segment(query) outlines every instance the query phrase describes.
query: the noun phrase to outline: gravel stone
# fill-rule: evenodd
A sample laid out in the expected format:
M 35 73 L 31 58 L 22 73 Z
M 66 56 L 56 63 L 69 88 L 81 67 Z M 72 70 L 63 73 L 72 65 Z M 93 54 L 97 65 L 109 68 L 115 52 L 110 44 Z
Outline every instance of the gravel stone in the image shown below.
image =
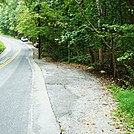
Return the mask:
M 112 96 L 104 86 L 100 83 L 98 78 L 87 72 L 83 71 L 82 70 L 69 67 L 66 65 L 61 65 L 54 63 L 43 61 L 36 60 L 36 62 L 40 67 L 44 76 L 44 77 L 46 84 L 47 91 L 50 99 L 51 104 L 57 120 L 60 124 L 62 132 L 62 134 L 120 134 L 118 133 L 123 134 L 123 133 L 120 129 L 116 129 L 115 124 L 116 123 L 112 120 L 112 116 L 111 114 L 114 109 L 116 109 L 116 103 L 112 97 Z

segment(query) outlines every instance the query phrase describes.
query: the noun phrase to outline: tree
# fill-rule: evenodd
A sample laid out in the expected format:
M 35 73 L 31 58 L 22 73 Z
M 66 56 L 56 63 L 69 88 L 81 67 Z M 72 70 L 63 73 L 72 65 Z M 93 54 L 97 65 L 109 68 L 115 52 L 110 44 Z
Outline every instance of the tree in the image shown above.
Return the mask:
M 4 5 L 2 9 L 1 8 L 1 13 L 0 20 L 1 20 L 0 22 L 1 28 L 4 33 L 9 34 L 15 36 L 16 36 L 17 32 L 15 28 L 16 28 L 17 23 L 16 22 L 16 14 L 17 14 L 16 10 L 15 10 L 18 4 L 18 0 L 14 0 L 16 1 L 11 1 L 7 3 L 9 4 Z
M 37 41 L 38 35 L 41 35 L 42 47 L 41 51 L 43 56 L 49 56 L 55 60 L 73 62 L 88 65 L 93 65 L 99 70 L 103 69 L 107 69 L 107 73 L 112 73 L 114 77 L 124 77 L 125 80 L 128 80 L 128 74 L 132 79 L 133 70 L 132 72 L 134 66 L 132 60 L 133 60 L 132 56 L 129 57 L 128 55 L 134 52 L 134 48 L 133 44 L 134 36 L 133 32 L 134 30 L 134 20 L 133 7 L 134 3 L 133 0 L 95 0 L 97 1 L 92 0 L 88 1 L 89 0 L 55 0 L 57 1 L 40 0 L 40 5 L 38 0 L 23 0 L 14 2 L 14 0 L 12 0 L 6 6 L 1 9 L 1 13 L 0 17 L 1 21 L 1 27 L 3 32 L 8 34 L 17 35 L 25 35 L 29 37 L 33 42 Z M 128 57 L 122 60 L 121 59 L 127 55 Z M 39 22 L 40 19 L 40 26 Z

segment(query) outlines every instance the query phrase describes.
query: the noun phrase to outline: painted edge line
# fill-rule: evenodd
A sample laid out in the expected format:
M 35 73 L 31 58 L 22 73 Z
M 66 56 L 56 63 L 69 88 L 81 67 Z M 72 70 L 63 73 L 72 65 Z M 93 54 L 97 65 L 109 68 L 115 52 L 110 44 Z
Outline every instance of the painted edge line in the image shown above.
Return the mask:
M 2 64 L 0 65 L 0 69 L 1 69 L 7 65 L 15 59 L 20 52 L 21 51 L 21 47 L 12 57 Z

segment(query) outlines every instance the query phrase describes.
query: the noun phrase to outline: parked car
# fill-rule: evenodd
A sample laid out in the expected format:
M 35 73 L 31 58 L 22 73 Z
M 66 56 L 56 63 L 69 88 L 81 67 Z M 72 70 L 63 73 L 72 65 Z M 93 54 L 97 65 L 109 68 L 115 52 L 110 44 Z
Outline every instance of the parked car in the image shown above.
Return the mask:
M 38 48 L 39 47 L 39 43 L 36 42 L 34 45 L 35 48 Z
M 28 38 L 26 37 L 21 37 L 21 41 L 26 42 L 28 42 Z

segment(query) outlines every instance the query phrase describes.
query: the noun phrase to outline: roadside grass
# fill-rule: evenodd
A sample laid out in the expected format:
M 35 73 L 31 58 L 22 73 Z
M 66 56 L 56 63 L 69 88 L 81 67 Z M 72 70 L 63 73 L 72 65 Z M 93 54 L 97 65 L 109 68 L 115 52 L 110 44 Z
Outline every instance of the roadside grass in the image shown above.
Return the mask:
M 125 89 L 122 88 L 116 85 L 115 85 L 108 86 L 109 90 L 110 88 L 112 92 L 114 97 L 117 101 L 118 102 L 118 106 L 115 116 L 117 116 L 122 123 L 126 129 L 126 134 L 134 134 L 134 88 L 125 90 Z
M 0 54 L 4 51 L 5 47 L 4 45 L 0 40 Z

